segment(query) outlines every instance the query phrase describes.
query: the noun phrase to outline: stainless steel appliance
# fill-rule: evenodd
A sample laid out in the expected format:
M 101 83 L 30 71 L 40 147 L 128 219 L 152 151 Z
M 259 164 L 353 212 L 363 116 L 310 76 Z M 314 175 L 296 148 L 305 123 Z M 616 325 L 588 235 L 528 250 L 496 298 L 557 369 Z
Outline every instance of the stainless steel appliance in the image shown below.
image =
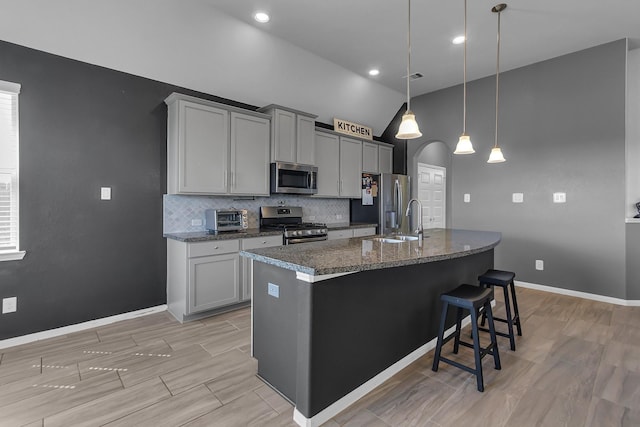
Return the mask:
M 304 194 L 317 194 L 317 174 L 318 168 L 314 166 L 280 162 L 271 163 L 271 177 L 270 181 L 271 193 Z
M 207 231 L 215 233 L 227 231 L 238 231 L 248 228 L 247 210 L 227 209 L 207 209 L 205 212 L 205 227 Z
M 326 224 L 316 223 L 306 223 L 302 221 L 302 208 L 289 206 L 264 206 L 260 208 L 260 227 L 264 229 L 270 229 L 281 230 L 283 233 L 283 242 L 285 245 L 292 244 L 327 240 L 328 230 Z
M 397 174 L 383 174 L 379 175 L 363 174 L 377 184 L 377 195 L 373 199 L 373 204 L 369 205 L 363 205 L 361 199 L 352 199 L 350 202 L 350 219 L 352 222 L 371 223 L 378 223 L 378 228 L 377 232 L 384 235 L 400 233 L 407 234 L 411 232 L 411 222 L 415 223 L 415 219 L 406 216 L 407 209 L 411 193 L 409 176 Z M 412 209 L 411 217 L 415 216 Z
M 378 206 L 379 234 L 386 234 L 399 233 L 408 234 L 411 232 L 409 219 L 405 216 L 410 198 L 410 177 L 405 175 L 393 174 L 381 174 L 379 178 L 379 192 L 378 196 L 380 199 Z

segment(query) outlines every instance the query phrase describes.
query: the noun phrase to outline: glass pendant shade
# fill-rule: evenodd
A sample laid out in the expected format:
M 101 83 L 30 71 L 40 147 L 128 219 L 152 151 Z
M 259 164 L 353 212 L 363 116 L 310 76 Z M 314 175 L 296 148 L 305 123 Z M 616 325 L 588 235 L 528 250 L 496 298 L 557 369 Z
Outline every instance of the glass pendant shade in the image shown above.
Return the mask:
M 408 109 L 405 114 L 402 116 L 402 120 L 398 132 L 395 136 L 398 139 L 412 139 L 417 138 L 422 136 L 417 123 L 415 119 L 415 115 Z
M 475 151 L 470 140 L 469 136 L 463 133 L 460 137 L 455 150 L 453 154 L 471 154 L 475 153 Z
M 501 163 L 506 161 L 500 148 L 501 147 L 493 147 L 491 151 L 489 159 L 488 158 L 487 163 Z

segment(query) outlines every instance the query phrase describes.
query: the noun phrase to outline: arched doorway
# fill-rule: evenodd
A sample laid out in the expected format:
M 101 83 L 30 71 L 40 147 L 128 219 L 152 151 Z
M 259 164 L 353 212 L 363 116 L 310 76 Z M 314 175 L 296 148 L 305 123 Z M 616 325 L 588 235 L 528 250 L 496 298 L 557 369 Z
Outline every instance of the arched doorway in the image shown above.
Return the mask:
M 410 174 L 414 183 L 412 187 L 412 196 L 419 199 L 423 205 L 422 215 L 423 228 L 446 228 L 450 221 L 449 196 L 450 188 L 448 176 L 451 176 L 447 172 L 451 167 L 452 153 L 448 145 L 440 141 L 431 141 L 423 144 L 414 154 L 410 167 Z

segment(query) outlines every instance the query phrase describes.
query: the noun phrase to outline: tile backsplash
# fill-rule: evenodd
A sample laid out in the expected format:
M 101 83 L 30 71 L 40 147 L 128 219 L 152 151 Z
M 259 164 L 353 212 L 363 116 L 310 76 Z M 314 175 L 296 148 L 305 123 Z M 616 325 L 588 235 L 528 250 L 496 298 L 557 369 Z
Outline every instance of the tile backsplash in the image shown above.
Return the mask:
M 205 231 L 204 215 L 205 209 L 223 209 L 228 208 L 247 209 L 249 228 L 259 228 L 259 207 L 264 206 L 273 206 L 278 205 L 299 206 L 303 207 L 303 218 L 304 222 L 339 223 L 349 222 L 349 199 L 328 199 L 303 196 L 280 195 L 272 197 L 259 197 L 244 199 L 236 199 L 232 197 L 205 196 L 163 195 L 163 233 L 171 233 Z M 192 226 L 192 220 L 201 220 L 202 225 Z

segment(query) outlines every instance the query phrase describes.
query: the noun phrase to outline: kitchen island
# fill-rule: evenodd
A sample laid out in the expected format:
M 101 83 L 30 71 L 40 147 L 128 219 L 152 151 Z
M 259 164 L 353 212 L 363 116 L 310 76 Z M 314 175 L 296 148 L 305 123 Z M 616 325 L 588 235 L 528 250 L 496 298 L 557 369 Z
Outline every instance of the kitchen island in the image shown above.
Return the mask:
M 299 425 L 313 426 L 323 423 L 434 347 L 438 328 L 440 308 L 439 295 L 463 283 L 477 283 L 477 276 L 493 266 L 493 249 L 500 241 L 501 233 L 445 229 L 425 230 L 424 240 L 393 242 L 371 237 L 345 239 L 240 252 L 253 262 L 252 351 L 258 362 L 258 375 L 295 404 L 294 419 Z M 448 324 L 453 326 L 454 320 L 452 312 Z

